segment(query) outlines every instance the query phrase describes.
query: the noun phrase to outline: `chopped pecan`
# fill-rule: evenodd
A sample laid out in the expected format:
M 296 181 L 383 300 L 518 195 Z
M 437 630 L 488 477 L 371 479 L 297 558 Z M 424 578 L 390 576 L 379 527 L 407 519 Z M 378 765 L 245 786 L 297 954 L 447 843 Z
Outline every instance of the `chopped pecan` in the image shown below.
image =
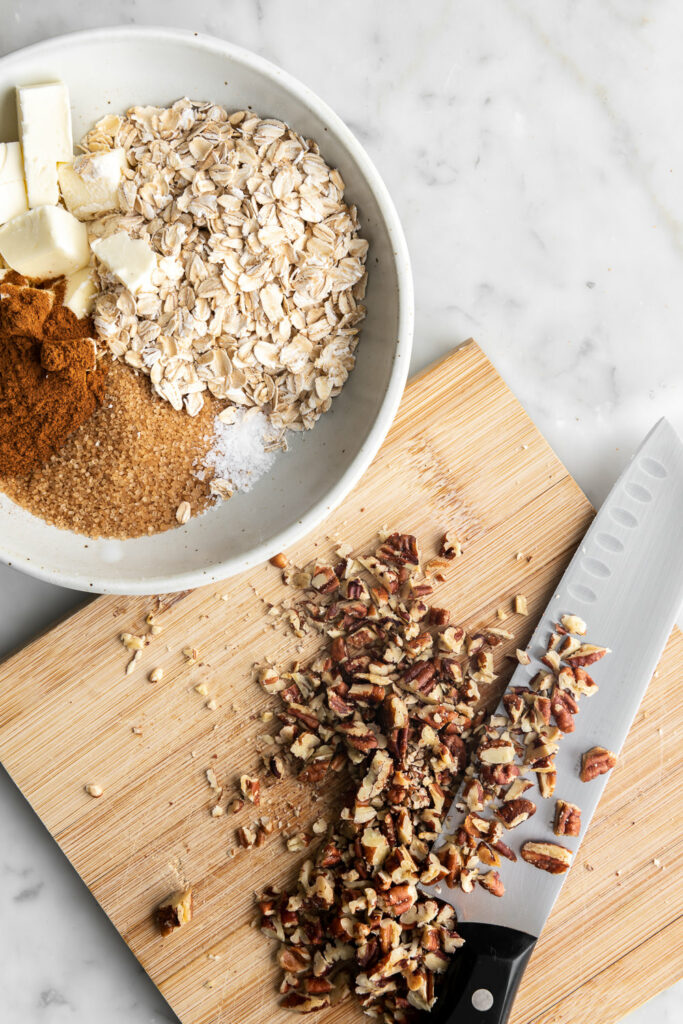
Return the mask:
M 530 780 L 521 778 L 516 778 L 509 787 L 506 792 L 504 798 L 505 801 L 511 801 L 517 799 L 523 795 L 533 784 Z
M 616 755 L 612 752 L 601 746 L 595 746 L 583 754 L 580 775 L 581 782 L 588 782 L 599 776 L 608 772 L 616 765 L 617 759 Z
M 255 845 L 257 837 L 256 830 L 248 826 L 242 826 L 237 831 L 237 837 L 238 841 L 243 848 L 249 849 Z
M 479 884 L 494 896 L 501 897 L 505 894 L 505 887 L 497 871 L 490 871 L 485 874 L 480 876 L 478 880 Z
M 561 625 L 570 633 L 581 636 L 585 635 L 587 628 L 585 621 L 578 616 L 573 614 L 568 614 L 561 617 Z
M 573 667 L 584 667 L 593 664 L 610 652 L 607 648 L 590 644 L 581 644 L 575 652 L 567 656 L 566 659 Z
M 340 636 L 333 639 L 330 651 L 330 655 L 333 661 L 337 663 L 342 662 L 347 658 L 348 654 L 346 644 L 343 637 Z
M 501 786 L 506 786 L 519 776 L 520 772 L 520 768 L 514 763 L 506 763 L 508 764 L 485 765 L 481 770 L 481 779 L 488 787 Z
M 484 792 L 481 783 L 477 780 L 473 778 L 467 781 L 463 788 L 463 798 L 469 810 L 474 811 L 482 810 L 484 806 Z
M 341 718 L 347 717 L 353 714 L 353 706 L 349 703 L 338 693 L 330 689 L 327 693 L 327 700 L 330 711 Z
M 308 763 L 306 767 L 300 771 L 297 777 L 301 782 L 309 784 L 318 784 L 324 779 L 331 765 L 331 758 L 327 757 L 316 759 Z
M 331 1004 L 330 996 L 320 996 L 308 995 L 294 991 L 291 992 L 282 999 L 281 1004 L 283 1008 L 293 1010 L 297 1012 L 304 1013 L 314 1012 L 328 1008 Z
M 521 855 L 526 862 L 539 869 L 554 874 L 565 873 L 571 865 L 572 852 L 558 844 L 542 842 L 527 842 L 522 846 Z
M 278 963 L 282 969 L 292 974 L 301 974 L 308 970 L 311 962 L 311 956 L 308 950 L 304 946 L 288 945 L 282 945 L 277 955 Z
M 322 594 L 328 594 L 337 590 L 339 586 L 339 580 L 332 566 L 316 565 L 312 576 L 310 585 L 313 589 Z
M 537 812 L 534 802 L 522 797 L 504 802 L 495 812 L 497 817 L 502 821 L 507 829 L 511 829 L 516 827 Z
M 385 728 L 389 731 L 396 729 L 403 729 L 407 727 L 409 721 L 408 710 L 404 700 L 396 694 L 390 692 L 384 699 L 380 713 L 381 718 Z
M 419 549 L 416 537 L 412 535 L 395 532 L 386 538 L 383 544 L 377 549 L 377 556 L 384 561 L 392 564 L 417 566 L 419 562 Z
M 500 839 L 491 844 L 493 849 L 501 855 L 512 862 L 517 862 L 517 855 Z
M 578 712 L 579 708 L 578 704 L 571 694 L 559 688 L 561 687 L 556 685 L 553 689 L 550 700 L 550 708 L 557 724 L 558 728 L 565 733 L 569 733 L 574 731 L 575 725 L 573 716 Z
M 414 904 L 417 897 L 416 891 L 414 886 L 409 884 L 403 884 L 390 888 L 382 897 L 386 906 L 394 916 L 399 917 L 409 909 Z
M 553 830 L 555 835 L 562 836 L 566 835 L 573 836 L 579 836 L 581 827 L 581 811 L 579 807 L 573 804 L 558 799 L 556 803 L 554 825 Z
M 439 556 L 451 561 L 462 554 L 461 544 L 453 532 L 449 531 L 444 534 L 441 540 L 439 548 Z
M 256 777 L 243 774 L 240 778 L 240 788 L 244 797 L 257 806 L 260 804 L 260 780 Z
M 540 794 L 544 798 L 550 798 L 553 794 L 555 790 L 557 778 L 557 772 L 554 771 L 539 773 L 538 776 L 538 781 Z
M 156 908 L 154 916 L 156 924 L 163 936 L 168 936 L 171 932 L 192 920 L 193 908 L 192 886 L 183 890 L 177 891 L 172 894 Z
M 289 893 L 266 892 L 260 901 L 263 931 L 284 943 L 282 992 L 287 1006 L 303 1012 L 337 1003 L 351 977 L 362 1008 L 375 1017 L 406 1024 L 412 1009 L 428 1010 L 435 1000 L 435 982 L 462 941 L 455 931 L 453 909 L 418 892 L 417 885 L 448 884 L 469 893 L 478 885 L 499 897 L 504 889 L 497 871 L 503 858 L 516 861 L 516 854 L 501 840 L 505 830 L 530 817 L 536 806 L 523 795 L 532 784 L 520 771 L 537 778 L 542 795 L 549 796 L 557 782 L 554 756 L 563 728 L 570 729 L 580 695 L 597 689 L 580 662 L 596 652 L 580 640 L 582 623 L 566 616 L 556 627 L 545 657 L 549 670 L 505 695 L 504 710 L 487 721 L 478 690 L 495 679 L 494 649 L 515 636 L 496 625 L 466 635 L 431 596 L 449 561 L 446 550 L 426 564 L 421 578 L 417 541 L 409 534 L 392 533 L 368 556 L 351 557 L 350 546 L 336 552 L 341 561 L 283 572 L 283 579 L 301 590 L 295 606 L 285 604 L 282 615 L 298 638 L 316 631 L 325 646 L 312 661 L 280 673 L 268 664 L 258 672 L 263 688 L 281 696 L 280 733 L 263 749 L 262 760 L 279 777 L 286 762 L 272 750 L 290 751 L 299 779 L 317 790 L 329 772 L 349 769 L 353 787 L 336 821 L 289 833 L 288 848 L 301 853 L 320 835 L 320 848 L 303 861 L 297 886 Z M 442 829 L 449 798 L 465 770 L 463 825 L 433 854 L 429 846 Z M 550 871 L 566 870 L 570 853 L 561 846 L 525 843 L 525 858 Z M 262 822 L 242 828 L 242 845 L 259 844 L 266 834 Z M 514 605 L 521 615 L 529 612 L 520 594 Z M 529 656 L 519 647 L 517 659 L 526 664 Z
M 501 739 L 495 739 L 493 740 L 487 740 L 480 744 L 478 751 L 478 757 L 483 764 L 488 765 L 508 764 L 514 761 L 515 753 L 515 749 L 511 742 Z
M 440 650 L 450 653 L 459 654 L 462 648 L 465 637 L 465 633 L 463 628 L 458 626 L 447 626 L 438 637 L 438 645 Z
M 429 624 L 439 627 L 444 627 L 448 625 L 450 618 L 450 612 L 443 608 L 432 607 L 429 612 Z

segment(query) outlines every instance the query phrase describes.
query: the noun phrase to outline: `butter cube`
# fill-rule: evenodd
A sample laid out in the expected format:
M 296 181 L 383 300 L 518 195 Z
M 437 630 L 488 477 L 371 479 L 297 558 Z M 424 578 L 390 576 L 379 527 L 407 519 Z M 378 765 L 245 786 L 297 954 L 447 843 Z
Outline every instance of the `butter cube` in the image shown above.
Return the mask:
M 119 205 L 118 192 L 123 170 L 127 165 L 124 149 L 119 148 L 106 151 L 77 157 L 72 164 L 61 164 L 58 168 L 58 181 L 67 209 L 81 220 L 91 219 L 106 211 L 117 209 Z
M 151 276 L 156 267 L 156 256 L 145 240 L 134 239 L 124 231 L 119 231 L 105 238 L 92 239 L 91 248 L 102 265 L 133 293 L 151 288 Z
M 0 228 L 0 254 L 12 269 L 30 278 L 47 279 L 69 274 L 85 266 L 89 261 L 89 251 L 86 227 L 64 209 L 56 206 L 41 206 L 15 217 Z
M 62 303 L 68 308 L 80 319 L 87 316 L 91 313 L 96 289 L 90 267 L 85 267 L 66 277 L 66 285 Z
M 73 158 L 73 148 L 70 105 L 67 87 L 61 81 L 38 85 L 18 87 L 16 91 L 18 121 L 24 161 L 24 170 L 29 208 L 45 205 L 56 205 L 59 199 L 57 164 L 63 162 L 71 162 Z
M 18 142 L 0 143 L 0 224 L 28 210 L 26 190 L 24 181 L 23 162 L 19 141 Z

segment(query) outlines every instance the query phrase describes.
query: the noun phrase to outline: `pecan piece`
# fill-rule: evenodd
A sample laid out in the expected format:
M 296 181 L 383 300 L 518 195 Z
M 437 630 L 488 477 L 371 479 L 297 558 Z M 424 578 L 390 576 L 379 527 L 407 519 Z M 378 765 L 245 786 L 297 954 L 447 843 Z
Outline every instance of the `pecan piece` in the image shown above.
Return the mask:
M 517 862 L 517 855 L 501 840 L 497 840 L 491 844 L 493 850 L 512 862 Z
M 538 780 L 539 790 L 542 797 L 547 798 L 551 797 L 554 793 L 557 779 L 557 771 L 551 771 L 538 774 Z
M 243 774 L 240 778 L 240 788 L 244 797 L 257 806 L 260 804 L 260 780 L 256 777 Z
M 330 650 L 330 656 L 335 663 L 344 662 L 348 655 L 346 644 L 343 637 L 339 636 L 333 640 Z
M 516 827 L 533 815 L 536 811 L 536 807 L 533 802 L 523 797 L 519 797 L 505 802 L 495 811 L 496 815 L 504 824 L 507 829 L 511 829 Z
M 553 830 L 556 835 L 561 836 L 565 835 L 576 836 L 580 835 L 581 821 L 581 811 L 579 807 L 573 804 L 558 799 L 556 802 L 555 815 Z
M 484 805 L 484 792 L 481 783 L 475 779 L 469 779 L 465 784 L 463 788 L 463 798 L 467 806 L 470 811 L 478 811 L 483 809 Z
M 585 667 L 594 663 L 601 659 L 605 654 L 609 653 L 609 649 L 607 648 L 590 644 L 581 644 L 575 652 L 566 656 L 566 660 L 574 667 Z
M 460 542 L 452 531 L 448 531 L 442 537 L 439 548 L 439 556 L 448 560 L 452 560 L 458 557 L 462 554 L 462 550 Z
M 250 849 L 256 844 L 257 836 L 256 832 L 252 827 L 246 826 L 242 826 L 236 831 L 237 839 L 241 846 L 246 849 Z
M 327 695 L 328 706 L 331 712 L 341 718 L 350 716 L 353 712 L 353 706 L 345 701 L 339 694 L 329 689 Z
M 450 611 L 443 608 L 432 607 L 429 612 L 428 620 L 430 624 L 439 627 L 446 627 L 450 620 Z
M 318 1011 L 329 1007 L 331 1001 L 329 996 L 321 996 L 305 995 L 292 990 L 281 1002 L 282 1008 L 293 1010 L 300 1013 L 308 1013 Z
M 339 584 L 339 580 L 333 568 L 325 565 L 320 566 L 316 565 L 311 580 L 311 587 L 318 592 L 322 594 L 328 594 L 338 589 Z
M 617 759 L 615 754 L 603 747 L 599 746 L 595 746 L 583 754 L 580 775 L 581 782 L 587 782 L 592 780 L 597 777 L 610 771 L 616 764 Z
M 550 700 L 550 709 L 560 730 L 565 733 L 569 733 L 574 731 L 575 725 L 573 717 L 579 710 L 578 704 L 570 693 L 555 686 L 552 692 Z
M 384 902 L 394 916 L 399 917 L 409 909 L 415 902 L 417 897 L 415 887 L 409 884 L 403 884 L 390 888 L 383 896 Z
M 408 709 L 403 699 L 395 694 L 388 694 L 384 699 L 380 713 L 381 720 L 386 730 L 391 731 L 394 729 L 403 729 L 407 727 L 409 723 Z
M 570 633 L 581 636 L 585 635 L 587 628 L 585 621 L 578 616 L 573 614 L 568 614 L 561 617 L 561 625 Z
M 517 799 L 522 796 L 525 791 L 532 787 L 533 783 L 527 779 L 517 778 L 512 783 L 507 790 L 504 799 L 506 801 L 511 801 Z
M 514 761 L 515 753 L 514 747 L 511 742 L 500 739 L 485 740 L 479 747 L 478 754 L 480 761 L 484 764 L 488 765 L 509 764 Z
M 157 907 L 154 915 L 155 921 L 162 935 L 166 936 L 176 929 L 189 922 L 192 918 L 193 909 L 192 888 L 188 887 L 187 889 L 175 892 Z
M 331 758 L 321 758 L 312 762 L 305 768 L 300 771 L 297 777 L 301 782 L 311 784 L 316 784 L 322 781 L 330 768 Z
M 481 771 L 481 779 L 488 787 L 501 786 L 506 786 L 519 776 L 520 772 L 520 768 L 514 763 L 490 765 L 484 766 Z
M 309 969 L 311 957 L 309 951 L 302 946 L 293 945 L 289 946 L 283 945 L 278 952 L 277 959 L 279 964 L 282 969 L 292 974 L 300 974 Z
M 505 890 L 504 885 L 497 871 L 489 871 L 484 875 L 480 876 L 478 880 L 480 885 L 493 895 L 497 897 L 503 897 Z
M 539 869 L 554 874 L 564 873 L 570 868 L 572 852 L 559 844 L 540 842 L 527 842 L 522 846 L 521 855 L 526 862 Z

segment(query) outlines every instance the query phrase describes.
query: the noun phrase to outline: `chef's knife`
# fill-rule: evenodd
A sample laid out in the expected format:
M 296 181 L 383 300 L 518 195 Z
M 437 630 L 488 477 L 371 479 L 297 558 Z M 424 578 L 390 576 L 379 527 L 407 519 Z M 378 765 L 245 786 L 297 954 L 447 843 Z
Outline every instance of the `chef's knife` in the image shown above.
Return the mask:
M 528 647 L 531 665 L 517 667 L 508 686 L 526 686 L 537 671 L 555 623 L 565 614 L 576 614 L 587 622 L 587 641 L 610 648 L 611 653 L 590 668 L 600 690 L 583 700 L 575 721 L 575 731 L 562 737 L 556 757 L 557 785 L 553 799 L 543 800 L 535 785 L 524 794 L 538 805 L 536 814 L 504 836 L 517 855 L 525 841 L 559 842 L 576 852 L 593 815 L 609 776 L 605 774 L 585 784 L 579 780 L 581 754 L 596 745 L 619 753 L 683 602 L 683 445 L 668 421 L 662 418 L 650 432 L 618 480 L 584 538 L 540 620 Z M 496 897 L 479 886 L 468 895 L 443 883 L 419 888 L 452 904 L 457 912 L 457 930 L 466 941 L 444 983 L 439 1000 L 427 1019 L 433 1024 L 503 1024 L 507 1021 L 522 974 L 566 876 L 541 871 L 519 858 L 516 863 L 505 861 L 498 870 L 505 886 L 504 897 Z M 557 840 L 552 831 L 554 802 L 558 797 L 582 808 L 581 835 Z M 457 792 L 435 850 L 458 828 L 466 814 Z M 497 712 L 506 714 L 502 701 Z

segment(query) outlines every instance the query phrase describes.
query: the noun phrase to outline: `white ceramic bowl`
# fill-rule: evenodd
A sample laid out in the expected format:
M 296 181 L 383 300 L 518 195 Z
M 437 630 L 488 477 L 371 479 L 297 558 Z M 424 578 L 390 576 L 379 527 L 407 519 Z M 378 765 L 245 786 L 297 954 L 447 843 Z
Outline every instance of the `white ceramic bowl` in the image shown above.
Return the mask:
M 339 168 L 347 187 L 347 197 L 359 207 L 363 236 L 370 240 L 367 306 L 355 368 L 341 394 L 311 432 L 294 436 L 289 452 L 278 456 L 274 468 L 246 494 L 239 495 L 179 528 L 150 537 L 122 541 L 94 540 L 49 526 L 0 495 L 0 558 L 18 569 L 63 586 L 103 593 L 162 593 L 212 583 L 246 569 L 285 548 L 319 524 L 356 484 L 379 448 L 396 413 L 408 371 L 413 329 L 413 295 L 409 260 L 404 236 L 394 207 L 381 178 L 358 141 L 331 109 L 305 86 L 262 58 L 218 39 L 162 28 L 114 28 L 68 35 L 21 50 L 0 60 L 0 140 L 15 139 L 14 85 L 59 79 L 69 84 L 75 140 L 106 112 L 121 112 L 133 104 L 167 104 L 184 95 L 215 101 L 233 110 L 251 106 L 258 114 L 281 118 L 305 136 L 315 137 L 327 162 Z

